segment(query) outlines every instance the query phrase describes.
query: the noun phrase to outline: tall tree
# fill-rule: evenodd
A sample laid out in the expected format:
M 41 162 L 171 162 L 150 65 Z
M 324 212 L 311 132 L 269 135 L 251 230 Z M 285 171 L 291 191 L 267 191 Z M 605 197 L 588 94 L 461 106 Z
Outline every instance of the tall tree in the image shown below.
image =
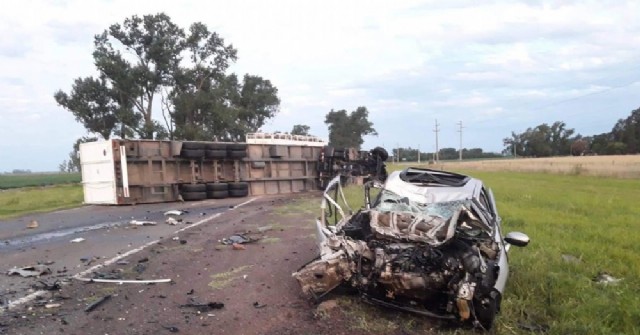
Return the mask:
M 294 125 L 292 130 L 291 133 L 293 135 L 309 135 L 310 128 L 308 125 L 304 125 L 298 124 L 296 125 Z
M 373 127 L 373 123 L 368 120 L 368 111 L 366 107 L 362 106 L 348 114 L 346 110 L 342 110 L 334 111 L 333 109 L 326 115 L 325 124 L 327 124 L 329 129 L 329 141 L 331 146 L 338 147 L 353 147 L 359 149 L 364 141 L 362 136 L 369 135 L 377 135 L 376 131 Z
M 187 32 L 172 22 L 167 14 L 161 13 L 156 15 L 134 16 L 111 26 L 101 34 L 95 36 L 93 57 L 99 74 L 98 80 L 92 77 L 76 80 L 70 94 L 59 91 L 54 94 L 57 102 L 75 115 L 77 120 L 83 123 L 89 131 L 96 132 L 105 138 L 115 135 L 122 137 L 189 139 L 210 139 L 241 140 L 246 132 L 255 131 L 278 112 L 280 100 L 277 96 L 277 89 L 270 81 L 254 75 L 245 75 L 240 83 L 235 74 L 226 74 L 229 67 L 237 58 L 237 51 L 217 34 L 199 22 L 192 24 Z M 165 127 L 154 119 L 154 111 L 162 109 Z M 160 100 L 161 106 L 153 105 Z

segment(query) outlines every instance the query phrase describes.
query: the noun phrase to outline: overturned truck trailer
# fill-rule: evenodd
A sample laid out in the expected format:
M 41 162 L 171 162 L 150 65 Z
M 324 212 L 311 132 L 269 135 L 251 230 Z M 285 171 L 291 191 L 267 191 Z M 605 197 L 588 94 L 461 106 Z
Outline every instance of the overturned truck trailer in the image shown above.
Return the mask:
M 84 202 L 88 204 L 128 204 L 166 202 L 182 200 L 199 200 L 210 198 L 243 197 L 249 195 L 282 194 L 315 190 L 322 186 L 322 181 L 348 169 L 354 170 L 353 175 L 360 175 L 366 171 L 361 167 L 367 160 L 359 162 L 361 154 L 348 156 L 349 149 L 336 150 L 317 138 L 300 136 L 281 138 L 277 135 L 259 136 L 251 134 L 244 143 L 112 139 L 107 141 L 83 143 L 80 148 Z

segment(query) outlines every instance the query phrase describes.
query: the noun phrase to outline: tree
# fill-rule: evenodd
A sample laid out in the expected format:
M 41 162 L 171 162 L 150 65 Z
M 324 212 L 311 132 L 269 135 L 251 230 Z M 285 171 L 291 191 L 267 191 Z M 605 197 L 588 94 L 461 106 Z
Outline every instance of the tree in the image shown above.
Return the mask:
M 98 133 L 106 139 L 113 135 L 125 137 L 211 140 L 217 138 L 225 140 L 240 140 L 247 132 L 255 131 L 278 112 L 280 100 L 277 96 L 277 89 L 270 81 L 258 76 L 246 74 L 240 83 L 235 74 L 226 74 L 231 63 L 235 62 L 237 51 L 216 33 L 209 31 L 205 24 L 197 22 L 192 24 L 187 32 L 172 22 L 168 15 L 161 13 L 155 15 L 133 16 L 111 26 L 101 34 L 95 36 L 93 57 L 99 77 L 77 78 L 69 94 L 59 91 L 54 95 L 59 104 L 73 113 L 78 121 L 83 123 L 89 131 Z M 152 117 L 157 109 L 161 109 L 165 125 L 161 124 Z M 158 101 L 158 95 L 161 103 L 160 108 L 153 103 Z
M 586 140 L 582 139 L 576 139 L 571 145 L 570 152 L 571 150 L 571 155 L 575 156 L 579 156 L 584 155 L 586 151 L 587 152 L 588 148 L 588 144 Z
M 529 128 L 524 132 L 520 134 L 512 133 L 511 137 L 503 139 L 505 147 L 503 153 L 507 154 L 509 153 L 513 154 L 514 145 L 518 155 L 534 157 L 545 157 L 557 155 L 568 155 L 570 152 L 571 142 L 573 139 L 574 129 L 567 129 L 565 123 L 561 121 L 557 121 L 550 126 L 544 123 L 533 128 Z
M 296 125 L 294 125 L 292 131 L 291 130 L 291 135 L 309 135 L 310 127 L 306 125 L 302 125 L 298 124 Z
M 362 136 L 369 135 L 377 135 L 376 131 L 373 127 L 373 123 L 368 120 L 368 111 L 366 107 L 362 106 L 348 114 L 345 109 L 336 111 L 332 109 L 326 116 L 325 123 L 329 128 L 329 142 L 331 146 L 338 147 L 353 147 L 359 149 L 364 141 Z

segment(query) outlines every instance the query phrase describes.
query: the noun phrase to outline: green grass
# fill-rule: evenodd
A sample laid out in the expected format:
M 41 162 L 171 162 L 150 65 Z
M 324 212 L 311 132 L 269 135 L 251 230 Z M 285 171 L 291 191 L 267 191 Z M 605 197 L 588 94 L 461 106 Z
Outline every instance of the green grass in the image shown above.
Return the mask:
M 83 199 L 83 193 L 81 185 L 76 184 L 72 185 L 60 185 L 43 188 L 24 188 L 0 191 L 0 219 L 4 219 L 30 213 L 44 212 L 74 207 L 81 206 Z
M 33 174 L 11 175 L 0 175 L 0 189 L 9 189 L 26 187 L 45 186 L 64 184 L 77 183 L 81 181 L 80 173 L 59 173 L 43 174 L 35 173 Z
M 631 180 L 537 173 L 459 171 L 481 179 L 493 190 L 503 222 L 503 232 L 520 231 L 527 233 L 532 241 L 527 248 L 513 247 L 510 252 L 510 275 L 497 324 L 497 334 L 532 334 L 519 326 L 524 324 L 545 325 L 549 327 L 548 334 L 640 334 L 640 232 L 640 205 L 640 180 Z M 373 313 L 368 320 L 359 315 L 353 322 L 369 324 L 374 330 L 379 326 L 390 327 L 388 322 L 396 322 L 392 312 L 388 317 Z M 345 189 L 346 197 L 355 210 L 362 205 L 362 188 L 352 186 Z M 623 279 L 619 284 L 606 286 L 593 282 L 592 278 L 603 270 L 615 277 Z M 567 262 L 561 258 L 563 254 L 572 255 L 581 260 L 577 263 Z M 470 331 L 455 330 L 455 334 L 474 334 Z

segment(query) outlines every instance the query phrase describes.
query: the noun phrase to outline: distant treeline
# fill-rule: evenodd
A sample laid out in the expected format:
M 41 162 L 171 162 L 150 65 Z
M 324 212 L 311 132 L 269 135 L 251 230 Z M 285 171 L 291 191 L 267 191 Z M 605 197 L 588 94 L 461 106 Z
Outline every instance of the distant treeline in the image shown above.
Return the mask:
M 80 173 L 50 173 L 52 174 L 44 173 L 30 173 L 28 174 L 4 174 L 0 175 L 0 189 L 7 189 L 27 187 L 35 187 L 55 185 L 61 184 L 78 183 L 81 181 Z
M 430 153 L 420 152 L 420 159 L 418 159 L 418 154 L 419 150 L 410 147 L 406 148 L 397 148 L 392 151 L 396 160 L 403 161 L 434 161 L 434 153 Z M 463 159 L 470 159 L 491 158 L 504 157 L 500 153 L 485 152 L 480 148 L 474 148 L 470 149 L 462 148 L 462 155 Z M 452 148 L 443 148 L 438 151 L 438 160 L 450 160 L 459 159 L 459 150 Z
M 502 154 L 533 157 L 542 157 L 570 155 L 607 155 L 638 154 L 640 149 L 640 108 L 631 112 L 630 116 L 625 119 L 619 119 L 610 132 L 589 136 L 583 136 L 575 133 L 575 129 L 567 128 L 565 121 L 556 121 L 550 126 L 544 123 L 533 128 L 529 128 L 521 133 L 512 132 L 510 137 L 503 139 L 504 149 Z

